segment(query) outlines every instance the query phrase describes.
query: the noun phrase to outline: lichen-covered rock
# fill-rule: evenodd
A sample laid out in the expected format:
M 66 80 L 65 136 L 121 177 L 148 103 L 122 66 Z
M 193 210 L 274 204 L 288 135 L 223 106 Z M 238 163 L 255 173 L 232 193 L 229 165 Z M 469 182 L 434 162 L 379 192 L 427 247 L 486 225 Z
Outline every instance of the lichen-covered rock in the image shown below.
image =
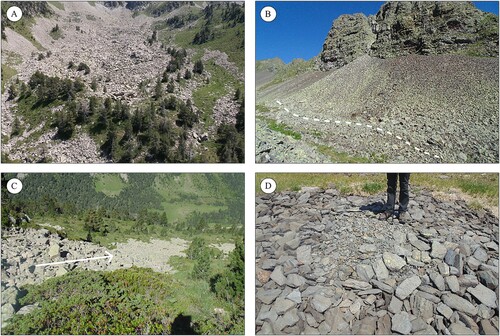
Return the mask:
M 494 34 L 495 26 L 498 32 L 498 25 L 494 17 L 479 10 L 470 2 L 451 2 L 447 1 L 431 2 L 418 1 L 406 2 L 399 1 L 385 3 L 376 15 L 376 23 L 373 28 L 377 35 L 376 40 L 371 47 L 371 55 L 383 58 L 393 57 L 411 54 L 437 54 L 463 52 L 472 53 L 483 56 L 498 56 L 498 33 Z
M 351 62 L 357 58 L 368 53 L 372 44 L 375 40 L 376 36 L 372 31 L 369 20 L 365 15 L 361 14 L 347 15 L 348 14 L 339 16 L 334 22 L 323 45 L 322 51 L 320 55 L 320 68 L 324 70 L 341 67 Z
M 389 58 L 413 54 L 428 55 L 458 53 L 473 56 L 493 57 L 498 56 L 498 22 L 495 16 L 477 9 L 471 2 L 431 1 L 396 1 L 385 3 L 375 16 L 366 16 L 362 14 L 348 15 L 341 15 L 335 20 L 324 42 L 319 61 L 319 69 L 326 70 L 339 68 L 364 55 L 368 55 L 380 58 Z

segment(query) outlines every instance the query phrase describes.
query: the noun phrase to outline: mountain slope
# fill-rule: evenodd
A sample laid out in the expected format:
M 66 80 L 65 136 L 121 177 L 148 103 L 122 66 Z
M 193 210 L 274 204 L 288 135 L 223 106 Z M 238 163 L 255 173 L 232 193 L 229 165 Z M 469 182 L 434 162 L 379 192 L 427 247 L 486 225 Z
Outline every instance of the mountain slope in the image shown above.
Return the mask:
M 429 31 L 438 30 L 444 17 L 451 15 L 454 4 L 412 6 L 409 2 L 402 6 L 406 8 L 392 15 L 385 13 L 396 4 L 390 3 L 381 8 L 376 17 L 342 16 L 335 22 L 325 42 L 324 50 L 316 62 L 318 71 L 312 69 L 279 83 L 268 82 L 257 89 L 258 116 L 277 121 L 301 136 L 301 143 L 330 157 L 332 162 L 390 162 L 394 163 L 469 162 L 498 162 L 498 103 L 498 47 L 491 49 L 495 34 L 491 33 L 493 23 L 486 30 L 484 21 L 492 16 L 466 6 L 465 16 L 456 20 L 468 22 L 470 31 L 490 31 L 484 39 L 462 46 L 435 48 L 431 52 L 411 53 L 400 45 L 402 31 L 393 29 L 391 37 L 386 34 L 371 36 L 358 21 L 373 20 L 372 27 L 376 33 L 412 15 L 418 18 L 421 12 L 431 7 L 442 10 L 428 23 Z M 286 162 L 286 151 L 278 153 L 280 146 L 264 131 L 257 134 L 257 144 L 267 144 L 257 148 L 257 154 L 267 152 L 266 162 Z M 407 34 L 423 36 L 418 23 L 411 27 L 406 25 Z M 311 162 L 309 158 L 303 160 L 294 156 L 292 162 Z M 461 13 L 462 4 L 457 4 L 455 10 Z M 369 56 L 377 51 L 379 57 Z M 476 52 L 470 53 L 473 44 Z M 477 22 L 472 28 L 469 22 Z M 470 11 L 472 18 L 466 18 Z
M 215 4 L 202 2 L 107 2 L 103 3 L 77 2 L 48 3 L 49 14 L 35 13 L 20 25 L 6 26 L 2 48 L 2 66 L 8 76 L 2 76 L 4 112 L 2 116 L 3 159 L 22 162 L 240 162 L 243 158 L 243 131 L 236 121 L 244 116 L 243 48 L 244 22 L 242 5 L 234 3 Z M 181 36 L 190 36 L 188 40 L 176 39 Z M 2 8 L 8 6 L 13 3 L 2 3 Z

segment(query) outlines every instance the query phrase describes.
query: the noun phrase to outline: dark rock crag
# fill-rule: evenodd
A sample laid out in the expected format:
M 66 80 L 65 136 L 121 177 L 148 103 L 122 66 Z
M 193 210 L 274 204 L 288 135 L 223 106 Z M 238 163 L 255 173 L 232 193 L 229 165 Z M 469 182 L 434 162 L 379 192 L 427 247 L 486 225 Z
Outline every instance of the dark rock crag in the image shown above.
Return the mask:
M 381 58 L 389 58 L 414 54 L 426 55 L 441 54 L 463 54 L 471 56 L 498 57 L 498 16 L 480 11 L 470 2 L 442 2 L 406 1 L 404 2 L 388 2 L 382 6 L 376 15 L 367 17 L 363 14 L 342 15 L 334 21 L 332 27 L 325 40 L 320 57 L 319 66 L 323 71 L 338 68 L 364 55 Z

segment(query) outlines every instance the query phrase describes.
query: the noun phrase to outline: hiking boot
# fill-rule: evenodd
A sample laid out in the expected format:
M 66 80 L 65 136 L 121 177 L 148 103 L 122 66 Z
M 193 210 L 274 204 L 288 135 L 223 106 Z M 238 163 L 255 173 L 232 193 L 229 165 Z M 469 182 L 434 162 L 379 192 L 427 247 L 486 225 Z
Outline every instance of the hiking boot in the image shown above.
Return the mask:
M 404 211 L 399 213 L 398 219 L 400 223 L 405 223 L 409 221 L 410 220 L 410 216 L 408 212 L 406 211 Z
M 387 220 L 392 217 L 393 213 L 392 211 L 387 210 L 379 214 L 379 220 Z

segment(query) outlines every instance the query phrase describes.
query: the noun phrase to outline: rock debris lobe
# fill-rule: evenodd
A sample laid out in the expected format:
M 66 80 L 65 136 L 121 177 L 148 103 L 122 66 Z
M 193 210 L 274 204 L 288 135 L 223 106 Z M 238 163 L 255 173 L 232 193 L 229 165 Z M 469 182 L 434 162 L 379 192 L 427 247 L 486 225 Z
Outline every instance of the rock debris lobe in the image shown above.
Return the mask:
M 463 201 L 439 201 L 426 190 L 416 191 L 409 205 L 410 220 L 404 224 L 397 220 L 379 221 L 376 213 L 382 209 L 384 194 L 367 197 L 342 195 L 335 189 L 304 188 L 299 192 L 285 192 L 256 197 L 256 334 L 446 334 L 498 334 L 498 219 L 488 211 L 473 210 Z
M 179 238 L 174 238 L 168 241 L 153 239 L 149 242 L 144 242 L 130 239 L 125 243 L 116 243 L 112 250 L 90 242 L 69 240 L 51 233 L 46 229 L 37 230 L 31 229 L 12 230 L 3 232 L 2 248 L 2 264 L 1 279 L 2 301 L 1 312 L 2 325 L 15 314 L 25 314 L 36 308 L 36 305 L 22 306 L 18 300 L 27 294 L 21 287 L 32 284 L 39 284 L 52 277 L 61 276 L 77 268 L 96 271 L 103 270 L 111 271 L 134 266 L 150 268 L 157 272 L 170 273 L 176 272 L 168 263 L 170 256 L 185 256 L 184 250 L 188 248 L 189 242 Z M 50 266 L 36 267 L 36 265 L 55 262 L 79 259 L 106 256 L 105 250 L 110 252 L 114 256 L 110 264 L 107 259 L 101 259 Z M 216 248 L 229 251 L 235 246 L 215 245 Z

